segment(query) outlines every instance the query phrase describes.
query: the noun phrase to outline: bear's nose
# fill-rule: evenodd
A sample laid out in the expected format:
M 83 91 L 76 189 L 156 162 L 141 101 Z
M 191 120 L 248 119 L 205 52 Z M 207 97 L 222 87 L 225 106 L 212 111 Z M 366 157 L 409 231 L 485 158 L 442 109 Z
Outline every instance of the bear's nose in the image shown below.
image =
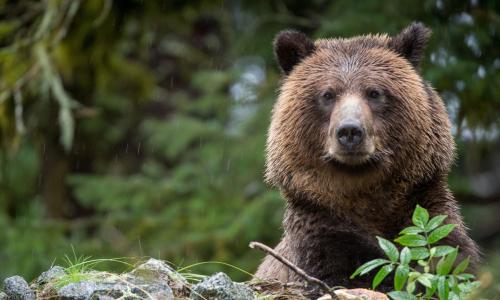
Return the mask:
M 364 130 L 359 124 L 353 123 L 345 123 L 338 127 L 336 131 L 336 136 L 340 144 L 345 147 L 349 150 L 353 150 L 353 148 L 359 145 L 362 141 L 364 137 Z

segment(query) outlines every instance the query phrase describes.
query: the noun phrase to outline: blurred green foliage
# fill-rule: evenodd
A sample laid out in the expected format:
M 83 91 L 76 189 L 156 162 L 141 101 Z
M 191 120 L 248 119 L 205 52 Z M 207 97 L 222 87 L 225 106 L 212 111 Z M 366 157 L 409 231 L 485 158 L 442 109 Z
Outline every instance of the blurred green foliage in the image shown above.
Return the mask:
M 495 1 L 338 1 L 152 1 L 72 0 L 16 1 L 0 0 L 0 227 L 0 278 L 15 273 L 31 278 L 72 251 L 71 244 L 82 254 L 96 257 L 153 256 L 184 265 L 200 261 L 225 261 L 253 272 L 261 256 L 246 247 L 251 239 L 273 244 L 279 239 L 283 205 L 278 192 L 265 186 L 263 180 L 265 134 L 279 79 L 270 44 L 277 31 L 291 27 L 300 29 L 314 37 L 349 36 L 371 32 L 395 33 L 414 20 L 422 21 L 435 31 L 423 67 L 423 74 L 443 96 L 449 107 L 459 148 L 459 162 L 451 180 L 452 187 L 466 197 L 474 192 L 471 173 L 491 170 L 492 162 L 499 158 L 498 135 L 500 109 L 499 4 Z M 468 220 L 479 228 L 492 218 L 480 218 L 484 211 L 465 209 Z M 200 271 L 227 270 L 237 279 L 244 279 L 244 275 L 216 265 L 205 265 Z M 499 238 L 488 240 L 488 249 L 496 249 Z M 497 204 L 486 209 L 500 211 Z

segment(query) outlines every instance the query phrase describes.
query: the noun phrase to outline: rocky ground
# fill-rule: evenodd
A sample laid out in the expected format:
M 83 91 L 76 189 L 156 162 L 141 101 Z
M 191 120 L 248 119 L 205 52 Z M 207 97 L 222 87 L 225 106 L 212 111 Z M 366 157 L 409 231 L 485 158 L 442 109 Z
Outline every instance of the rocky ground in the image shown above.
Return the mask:
M 12 276 L 3 281 L 3 292 L 0 292 L 0 300 L 19 300 L 52 299 L 74 300 L 151 299 L 234 300 L 259 299 L 311 299 L 301 286 L 291 284 L 285 286 L 279 283 L 265 282 L 241 283 L 233 282 L 226 274 L 221 272 L 205 278 L 196 283 L 191 283 L 184 277 L 173 269 L 165 262 L 154 259 L 150 259 L 136 267 L 128 273 L 118 274 L 97 271 L 71 272 L 59 266 L 55 266 L 43 273 L 29 285 L 21 276 Z M 362 289 L 335 291 L 335 295 L 339 300 L 388 299 L 385 295 Z M 332 295 L 325 295 L 319 299 L 323 300 L 332 299 Z

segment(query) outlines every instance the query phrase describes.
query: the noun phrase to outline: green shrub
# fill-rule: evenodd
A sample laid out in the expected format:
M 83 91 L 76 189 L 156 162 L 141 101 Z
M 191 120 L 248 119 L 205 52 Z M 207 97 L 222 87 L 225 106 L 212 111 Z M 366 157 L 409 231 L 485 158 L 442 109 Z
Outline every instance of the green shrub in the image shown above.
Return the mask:
M 453 224 L 441 225 L 448 216 L 444 215 L 436 216 L 429 220 L 429 215 L 427 210 L 417 205 L 412 217 L 413 225 L 402 230 L 399 237 L 394 240 L 403 247 L 401 251 L 391 242 L 383 238 L 377 237 L 379 245 L 385 253 L 388 259 L 376 259 L 363 264 L 351 275 L 351 279 L 357 276 L 364 275 L 373 270 L 380 267 L 372 282 L 372 288 L 376 288 L 390 273 L 394 271 L 394 291 L 387 294 L 394 300 L 411 299 L 438 299 L 442 300 L 455 299 L 464 299 L 481 284 L 475 280 L 475 275 L 464 273 L 469 263 L 469 257 L 455 265 L 459 249 L 444 245 L 432 246 L 449 235 L 457 225 Z M 416 260 L 416 264 L 411 262 Z

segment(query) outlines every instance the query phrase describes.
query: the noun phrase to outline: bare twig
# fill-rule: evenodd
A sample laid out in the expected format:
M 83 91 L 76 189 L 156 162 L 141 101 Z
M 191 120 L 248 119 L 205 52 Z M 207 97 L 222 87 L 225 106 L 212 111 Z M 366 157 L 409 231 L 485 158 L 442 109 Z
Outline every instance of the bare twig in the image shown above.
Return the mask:
M 337 295 L 333 292 L 332 288 L 328 286 L 325 282 L 317 278 L 313 277 L 309 275 L 303 270 L 291 262 L 286 258 L 282 256 L 269 247 L 259 242 L 250 242 L 249 247 L 253 249 L 257 248 L 263 251 L 272 256 L 290 269 L 301 277 L 307 282 L 317 286 L 325 293 L 331 295 L 332 299 L 338 299 Z
M 92 26 L 94 27 L 98 27 L 102 24 L 109 14 L 111 10 L 112 6 L 112 0 L 103 0 L 103 7 L 100 14 L 97 18 L 93 23 Z
M 66 14 L 63 18 L 62 24 L 60 28 L 52 42 L 52 43 L 54 47 L 60 43 L 66 36 L 68 32 L 70 26 L 78 10 L 81 3 L 81 1 L 80 0 L 76 1 L 73 0 L 68 2 L 68 6 Z
M 22 101 L 23 103 L 21 90 L 17 88 L 17 89 L 14 90 L 15 113 L 15 118 L 16 130 L 18 134 L 24 134 L 25 132 L 25 128 L 23 120 L 23 106 Z

